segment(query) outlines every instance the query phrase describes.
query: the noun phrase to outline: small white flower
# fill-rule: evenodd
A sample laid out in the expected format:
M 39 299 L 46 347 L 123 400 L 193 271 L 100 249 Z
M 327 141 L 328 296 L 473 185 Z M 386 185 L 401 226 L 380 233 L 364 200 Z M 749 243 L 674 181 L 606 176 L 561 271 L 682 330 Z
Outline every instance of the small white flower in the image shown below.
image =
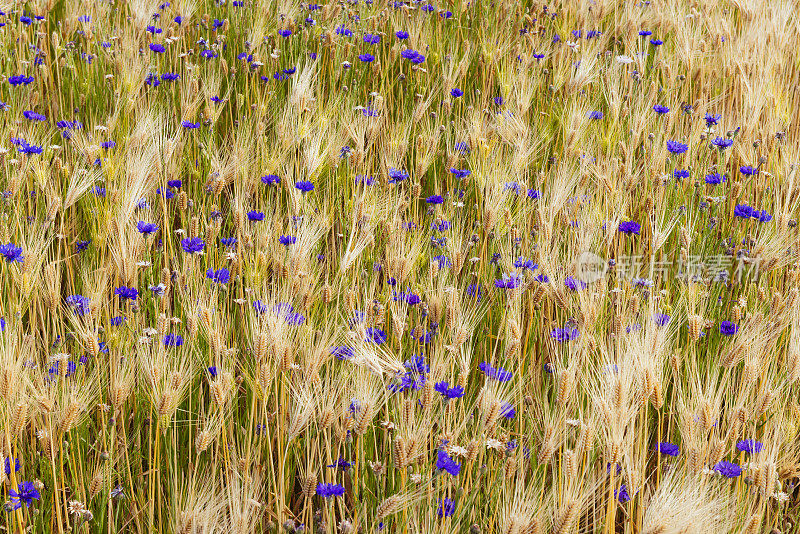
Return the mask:
M 486 445 L 487 449 L 493 449 L 499 451 L 504 451 L 505 447 L 504 443 L 494 438 L 491 438 L 486 441 Z
M 451 446 L 449 449 L 449 454 L 452 456 L 466 457 L 468 453 L 467 449 L 463 447 L 457 446 Z
M 422 479 L 422 475 L 418 473 L 414 473 L 409 476 L 412 483 L 418 484 L 421 483 Z
M 616 61 L 621 64 L 629 64 L 634 62 L 634 59 L 626 55 L 620 55 L 616 57 Z
M 396 426 L 393 422 L 386 420 L 388 421 L 383 421 L 381 424 L 388 430 L 393 430 L 397 427 Z

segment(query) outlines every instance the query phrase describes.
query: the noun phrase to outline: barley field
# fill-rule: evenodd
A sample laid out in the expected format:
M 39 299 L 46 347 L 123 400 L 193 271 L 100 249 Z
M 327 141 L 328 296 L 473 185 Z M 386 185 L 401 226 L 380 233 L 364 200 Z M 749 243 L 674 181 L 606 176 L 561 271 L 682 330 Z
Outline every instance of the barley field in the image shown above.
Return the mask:
M 0 504 L 0 533 L 154 533 L 785 534 L 798 532 L 800 487 L 800 3 L 796 0 L 523 1 L 497 0 L 151 0 L 0 0 Z

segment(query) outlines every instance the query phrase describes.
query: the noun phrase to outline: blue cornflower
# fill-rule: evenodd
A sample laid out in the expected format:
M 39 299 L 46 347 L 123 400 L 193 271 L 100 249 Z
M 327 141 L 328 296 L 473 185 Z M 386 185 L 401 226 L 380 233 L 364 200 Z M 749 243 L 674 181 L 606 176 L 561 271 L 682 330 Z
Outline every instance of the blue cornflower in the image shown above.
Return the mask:
M 705 176 L 705 183 L 711 185 L 717 185 L 726 181 L 726 175 L 717 173 L 712 173 Z
M 163 337 L 163 343 L 165 347 L 178 347 L 183 345 L 183 337 L 179 335 L 170 333 Z
M 653 46 L 659 46 L 663 44 L 663 41 L 659 39 L 651 39 L 650 42 Z
M 21 247 L 16 246 L 12 243 L 7 243 L 9 244 L 0 245 L 0 253 L 3 257 L 7 263 L 12 263 L 16 262 L 21 263 L 24 261 L 24 257 L 22 253 L 23 252 Z
M 292 35 L 292 31 L 288 29 L 282 29 L 277 31 L 278 35 L 283 36 L 281 37 L 287 38 L 291 36 Z
M 454 177 L 458 179 L 462 179 L 470 175 L 472 171 L 469 171 L 471 170 L 450 168 L 449 171 Z
M 576 279 L 572 277 L 566 277 L 564 281 L 565 286 L 569 289 L 573 291 L 579 291 L 586 288 L 587 284 L 580 280 Z
M 395 33 L 396 37 L 401 40 L 404 40 L 409 38 L 409 33 L 406 31 L 400 30 Z
M 717 472 L 723 476 L 727 478 L 736 478 L 742 474 L 742 468 L 737 464 L 725 461 L 720 461 L 714 466 L 713 470 Z
M 235 246 L 238 241 L 235 237 L 230 237 L 226 238 L 220 238 L 220 244 L 226 247 L 231 248 Z
M 8 78 L 9 83 L 13 86 L 28 85 L 34 81 L 34 76 L 27 77 L 24 75 L 16 75 Z
M 640 235 L 641 226 L 638 222 L 632 221 L 624 221 L 619 223 L 618 230 L 619 232 L 627 234 L 633 234 Z
M 335 357 L 340 360 L 348 360 L 354 357 L 354 352 L 352 348 L 344 346 L 336 346 L 329 349 L 329 353 Z
M 430 366 L 425 362 L 424 355 L 413 355 L 410 359 L 404 362 L 404 368 L 412 372 L 420 374 L 425 374 L 430 372 Z
M 459 386 L 449 387 L 449 383 L 446 381 L 442 381 L 435 384 L 434 390 L 441 394 L 441 395 L 447 399 L 459 398 L 464 396 L 465 392 L 463 387 Z
M 354 465 L 354 462 L 350 462 L 340 457 L 335 463 L 325 466 L 331 468 L 339 469 L 344 471 L 348 469 Z
M 11 473 L 11 466 L 10 462 L 11 458 L 7 457 L 5 460 L 5 471 L 6 475 L 10 475 Z M 17 472 L 21 469 L 21 465 L 19 460 L 18 458 L 14 458 L 14 471 Z
M 590 111 L 586 113 L 587 118 L 591 120 L 599 120 L 603 118 L 604 117 L 604 113 L 602 111 L 598 111 L 594 110 L 596 111 Z
M 495 280 L 495 287 L 502 289 L 514 289 L 518 287 L 522 282 L 522 276 L 517 273 L 513 272 L 509 274 L 503 274 L 501 279 Z
M 379 43 L 381 38 L 380 39 L 380 35 L 374 34 L 366 34 L 363 36 L 363 40 L 365 43 L 374 45 Z
M 149 43 L 149 48 L 152 52 L 157 53 L 163 53 L 165 52 L 165 48 L 163 45 L 156 43 Z
M 578 338 L 580 334 L 579 330 L 577 328 L 565 327 L 563 328 L 556 328 L 552 330 L 550 334 L 552 338 L 560 343 L 564 343 Z
M 345 492 L 345 488 L 341 485 L 330 483 L 319 483 L 316 489 L 317 495 L 327 499 L 328 498 L 341 497 Z
M 721 137 L 717 137 L 711 141 L 711 144 L 719 148 L 720 151 L 723 151 L 733 145 L 733 139 L 726 139 Z
M 416 58 L 420 55 L 418 51 L 411 49 L 406 49 L 401 52 L 401 57 L 405 59 L 412 60 Z
M 521 268 L 523 271 L 528 270 L 532 271 L 538 269 L 538 264 L 533 263 L 533 261 L 524 257 L 520 257 L 515 260 L 514 265 L 515 268 Z
M 739 326 L 732 322 L 728 321 L 722 321 L 720 324 L 720 333 L 725 336 L 732 336 L 738 332 Z
M 615 496 L 619 501 L 621 503 L 625 503 L 629 501 L 630 497 L 627 491 L 627 488 L 625 484 L 622 484 L 619 489 L 614 491 Z
M 652 33 L 652 31 L 648 30 L 640 30 L 639 32 L 639 36 L 646 37 L 651 35 Z
M 343 26 L 339 26 L 335 28 L 335 32 L 337 35 L 341 35 L 347 37 L 349 37 L 353 35 L 351 30 L 350 30 Z
M 230 272 L 228 269 L 222 268 L 215 271 L 213 269 L 209 268 L 206 273 L 206 277 L 212 280 L 218 284 L 227 284 L 230 280 Z
M 749 454 L 755 454 L 760 452 L 763 448 L 763 443 L 760 442 L 753 439 L 746 439 L 738 442 L 736 447 L 739 451 L 748 453 Z
M 501 405 L 500 412 L 500 416 L 506 419 L 512 419 L 515 417 L 516 413 L 515 407 L 511 404 L 506 402 Z
M 19 483 L 16 491 L 12 489 L 9 490 L 9 495 L 13 510 L 20 509 L 23 501 L 28 508 L 34 499 L 38 500 L 42 497 L 32 481 L 23 481 Z
M 445 498 L 440 499 L 438 508 L 437 513 L 439 517 L 449 517 L 453 515 L 455 511 L 455 502 L 450 499 L 445 497 Z
M 292 244 L 296 243 L 296 238 L 295 236 L 287 235 L 280 235 L 279 240 L 280 244 L 287 247 Z
M 713 114 L 706 113 L 704 117 L 704 119 L 708 127 L 717 125 L 722 116 L 721 114 L 711 115 Z
M 482 289 L 478 284 L 472 283 L 467 287 L 466 292 L 468 297 L 475 298 L 479 303 L 482 299 L 484 294 Z
M 299 181 L 295 183 L 295 188 L 299 190 L 303 194 L 314 190 L 315 187 L 313 183 L 309 181 Z
M 379 328 L 375 327 L 369 327 L 366 331 L 366 336 L 365 341 L 374 343 L 379 345 L 385 343 L 387 339 L 387 336 L 385 332 Z
M 365 53 L 358 56 L 361 62 L 369 63 L 374 61 L 376 57 L 371 54 Z
M 267 185 L 278 185 L 281 181 L 280 177 L 276 175 L 272 174 L 270 175 L 266 175 L 261 177 L 261 182 Z
M 661 442 L 656 445 L 655 449 L 661 454 L 676 457 L 680 455 L 680 450 L 678 446 L 668 442 Z
M 405 180 L 409 178 L 409 173 L 404 170 L 400 170 L 393 168 L 389 168 L 388 174 L 390 179 L 388 182 L 389 184 L 398 183 Z
M 653 110 L 657 113 L 661 115 L 668 113 L 670 111 L 669 108 L 663 105 L 658 104 L 653 107 Z
M 446 451 L 440 449 L 437 453 L 437 459 L 435 465 L 436 470 L 444 471 L 453 476 L 457 476 L 460 472 L 461 464 L 457 464 L 447 453 Z
M 455 98 L 459 98 L 463 96 L 463 91 L 457 88 L 453 88 L 450 92 L 450 95 Z
M 149 235 L 158 231 L 159 227 L 156 224 L 143 221 L 139 221 L 137 224 L 137 229 L 141 234 L 145 235 Z
M 43 115 L 30 110 L 27 110 L 23 112 L 23 116 L 27 119 L 37 121 L 45 121 L 46 119 L 47 118 Z
M 500 382 L 507 382 L 511 380 L 513 376 L 512 372 L 504 369 L 503 367 L 494 368 L 492 365 L 487 362 L 481 362 L 477 368 L 484 373 L 488 378 L 496 380 Z
M 758 168 L 755 168 L 751 166 L 741 166 L 740 169 L 740 173 L 747 176 L 758 174 Z
M 667 149 L 670 153 L 677 154 L 681 154 L 685 153 L 688 149 L 688 145 L 672 140 L 668 140 L 666 144 Z
M 434 195 L 426 198 L 426 203 L 429 204 L 442 204 L 444 201 L 442 196 L 440 195 Z
M 65 301 L 68 306 L 70 306 L 75 314 L 82 316 L 89 312 L 91 299 L 82 295 L 76 295 L 78 294 L 66 297 Z
M 138 296 L 138 291 L 134 288 L 123 286 L 121 286 L 115 289 L 115 295 L 119 296 L 121 300 L 131 300 L 135 301 Z
M 662 313 L 656 313 L 653 318 L 654 322 L 659 326 L 665 326 L 670 320 L 670 316 Z
M 734 212 L 734 216 L 737 217 L 747 219 L 752 218 L 753 214 L 755 210 L 751 206 L 744 204 L 740 204 L 735 206 Z
M 12 143 L 17 144 L 17 149 L 21 154 L 32 155 L 37 155 L 43 153 L 43 147 L 42 147 L 28 143 L 25 139 L 18 139 L 16 143 L 12 139 Z
M 247 213 L 248 220 L 252 222 L 259 222 L 264 220 L 265 216 L 264 212 L 251 211 Z
M 205 245 L 204 241 L 198 237 L 191 238 L 186 238 L 181 241 L 181 245 L 183 249 L 186 253 L 192 254 L 201 252 L 204 249 Z
M 181 124 L 183 128 L 188 129 L 199 129 L 200 127 L 200 122 L 194 123 L 188 120 L 184 120 Z

